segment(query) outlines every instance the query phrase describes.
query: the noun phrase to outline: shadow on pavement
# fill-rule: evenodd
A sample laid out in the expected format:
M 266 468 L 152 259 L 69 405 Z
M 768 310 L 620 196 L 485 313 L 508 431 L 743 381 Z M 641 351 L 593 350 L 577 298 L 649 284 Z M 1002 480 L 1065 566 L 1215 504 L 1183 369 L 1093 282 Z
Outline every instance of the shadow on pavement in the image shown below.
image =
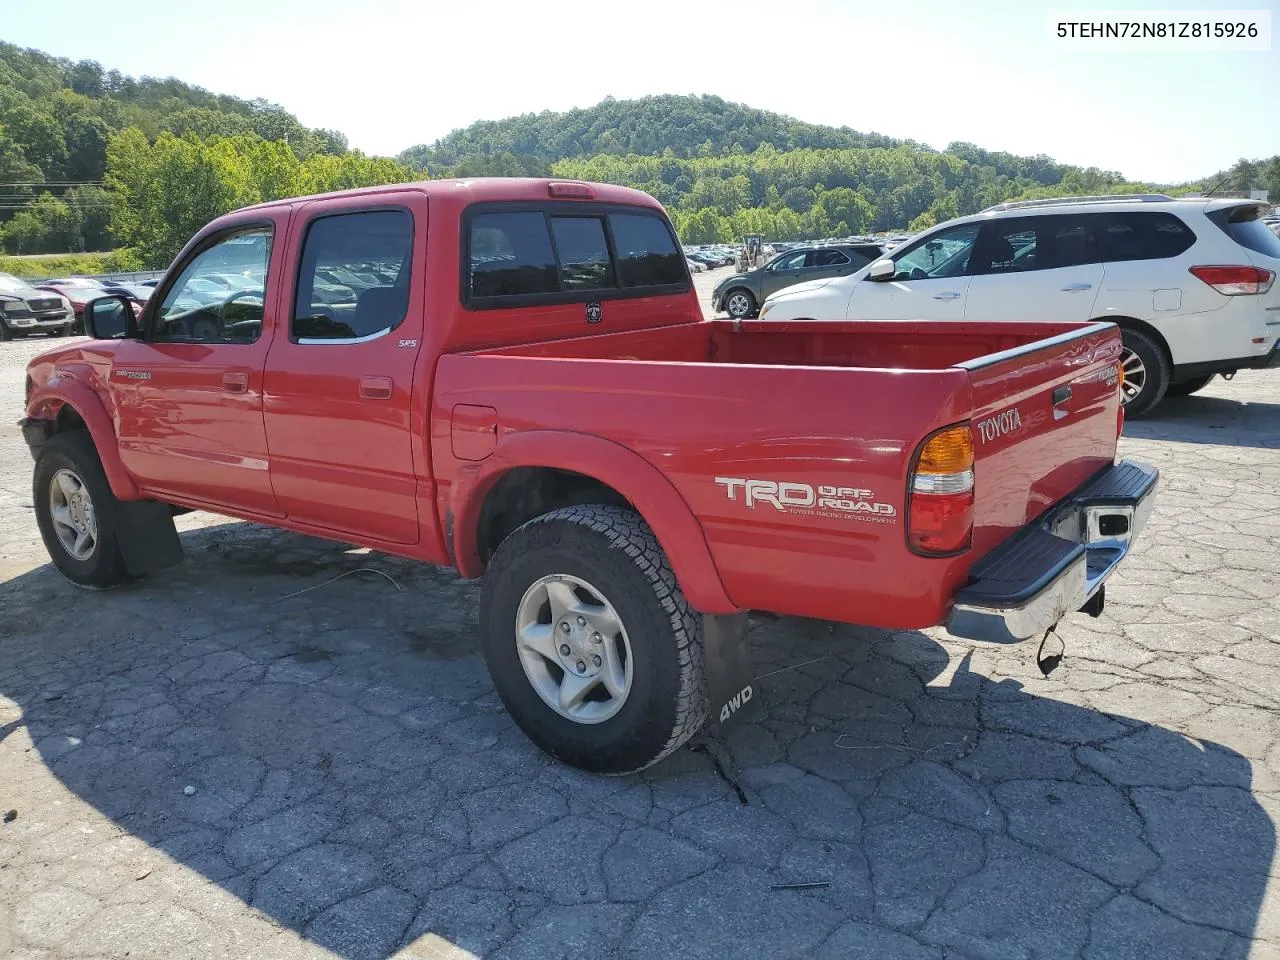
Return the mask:
M 1234 446 L 1243 446 L 1280 449 L 1280 404 L 1264 403 L 1247 403 L 1213 396 L 1193 395 L 1189 397 L 1172 397 L 1164 399 L 1153 413 L 1140 419 L 1127 421 L 1124 428 L 1125 436 L 1141 439 Z
M 16 702 L 40 760 L 66 788 L 131 835 L 341 957 L 428 956 L 435 937 L 482 957 L 882 957 L 941 960 L 942 956 L 1134 958 L 1242 956 L 1259 916 L 1276 841 L 1272 823 L 1252 796 L 1250 762 L 1226 748 L 1128 718 L 1041 696 L 952 665 L 942 647 L 922 633 L 887 634 L 790 620 L 757 631 L 759 673 L 781 670 L 763 681 L 765 717 L 724 732 L 727 771 L 747 792 L 744 806 L 706 754 L 686 749 L 645 775 L 595 778 L 557 764 L 532 747 L 500 708 L 472 642 L 476 588 L 448 573 L 240 523 L 184 536 L 189 560 L 173 572 L 109 594 L 81 594 L 44 567 L 0 586 L 0 694 Z M 66 811 L 26 810 L 0 836 L 25 864 L 76 857 L 103 881 L 104 898 L 140 883 L 106 831 L 83 832 Z M 88 923 L 75 933 L 75 953 L 121 955 L 107 923 Z M 396 579 L 362 574 L 330 579 L 365 566 Z M 807 890 L 772 889 L 787 883 L 827 884 Z

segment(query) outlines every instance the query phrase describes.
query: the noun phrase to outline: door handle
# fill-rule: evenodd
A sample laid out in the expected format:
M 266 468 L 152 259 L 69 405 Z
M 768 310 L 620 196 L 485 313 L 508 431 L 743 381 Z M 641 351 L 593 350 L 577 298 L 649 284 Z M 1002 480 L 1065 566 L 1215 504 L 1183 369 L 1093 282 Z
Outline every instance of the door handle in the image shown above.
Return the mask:
M 359 393 L 362 399 L 390 399 L 393 392 L 393 383 L 391 378 L 387 377 L 365 376 L 359 380 Z
M 935 294 L 933 298 L 936 300 L 950 301 L 960 297 L 960 293 L 952 291 Z
M 1084 291 L 1092 289 L 1092 283 L 1073 283 L 1061 288 L 1062 292 L 1075 292 Z
M 222 380 L 222 385 L 225 392 L 241 394 L 247 392 L 249 384 L 249 377 L 248 373 L 231 371 L 223 373 Z

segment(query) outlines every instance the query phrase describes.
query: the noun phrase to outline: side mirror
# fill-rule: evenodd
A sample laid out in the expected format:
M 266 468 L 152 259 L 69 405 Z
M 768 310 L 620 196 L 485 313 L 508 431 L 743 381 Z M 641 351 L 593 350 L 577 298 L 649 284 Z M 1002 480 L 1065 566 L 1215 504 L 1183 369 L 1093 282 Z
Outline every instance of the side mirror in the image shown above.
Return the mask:
M 881 259 L 872 263 L 867 274 L 867 279 L 874 281 L 886 281 L 892 278 L 897 270 L 894 261 L 887 259 Z
M 84 326 L 87 334 L 94 339 L 130 339 L 137 336 L 138 326 L 133 303 L 128 297 L 121 295 L 111 295 L 93 299 L 87 303 L 83 309 Z

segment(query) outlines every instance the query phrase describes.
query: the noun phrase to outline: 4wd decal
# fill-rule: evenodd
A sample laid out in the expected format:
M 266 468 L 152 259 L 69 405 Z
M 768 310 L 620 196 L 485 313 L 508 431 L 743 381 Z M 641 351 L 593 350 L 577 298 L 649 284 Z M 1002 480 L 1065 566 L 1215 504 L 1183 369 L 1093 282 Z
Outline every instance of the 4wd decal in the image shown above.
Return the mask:
M 1018 408 L 1010 408 L 976 424 L 980 437 L 984 443 L 990 442 L 1003 436 L 1017 431 L 1022 428 L 1022 419 Z
M 894 523 L 897 516 L 896 507 L 888 503 L 876 501 L 873 490 L 832 485 L 813 486 L 804 483 L 743 478 L 715 477 L 715 483 L 724 486 L 730 501 L 741 501 L 751 510 L 760 505 L 772 507 L 777 511 L 806 516 L 834 518 L 877 523 Z

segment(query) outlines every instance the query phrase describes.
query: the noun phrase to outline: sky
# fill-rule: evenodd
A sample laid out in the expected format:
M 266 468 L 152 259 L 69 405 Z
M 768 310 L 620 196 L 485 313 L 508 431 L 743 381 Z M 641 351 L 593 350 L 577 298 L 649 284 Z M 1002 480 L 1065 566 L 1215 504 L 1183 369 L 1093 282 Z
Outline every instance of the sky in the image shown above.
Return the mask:
M 47 3 L 1 0 L 0 39 L 75 60 L 88 58 L 131 75 L 172 76 L 216 92 L 277 102 L 309 126 L 339 129 L 359 150 L 387 156 L 475 122 L 660 93 L 711 94 L 812 122 L 912 139 L 940 149 L 954 141 L 1120 172 L 1130 179 L 1164 183 L 1205 177 L 1241 159 L 1280 154 L 1280 37 L 1269 52 L 1122 52 L 1052 39 L 1049 18 L 1096 19 L 1107 10 L 1268 10 L 1280 31 L 1279 0 L 1228 3 L 1133 0 L 1115 3 L 906 0 L 711 0 L 702 4 L 667 0 L 536 3 L 489 0 L 441 4 L 428 0 L 222 0 L 209 4 L 151 0 L 58 0 L 56 18 Z

